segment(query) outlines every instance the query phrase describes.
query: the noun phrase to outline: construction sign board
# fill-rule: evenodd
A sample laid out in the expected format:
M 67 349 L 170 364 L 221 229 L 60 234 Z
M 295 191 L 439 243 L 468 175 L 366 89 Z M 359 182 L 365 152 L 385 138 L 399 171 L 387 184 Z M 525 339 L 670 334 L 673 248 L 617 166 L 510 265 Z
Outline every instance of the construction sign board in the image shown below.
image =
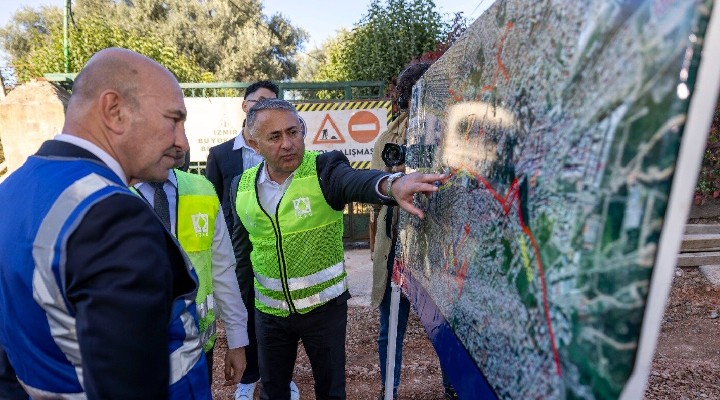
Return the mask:
M 207 98 L 192 97 L 184 99 L 188 113 L 185 124 L 186 133 L 190 146 L 191 162 L 206 162 L 209 148 L 235 138 L 241 131 L 245 115 L 242 109 L 242 98 L 213 97 Z
M 357 168 L 369 168 L 372 157 L 374 143 L 380 133 L 386 130 L 391 114 L 391 101 L 382 101 L 354 101 L 315 103 L 301 103 L 295 105 L 307 125 L 307 131 L 305 141 L 306 149 L 324 152 L 336 150 L 342 151 L 348 158 L 353 166 Z

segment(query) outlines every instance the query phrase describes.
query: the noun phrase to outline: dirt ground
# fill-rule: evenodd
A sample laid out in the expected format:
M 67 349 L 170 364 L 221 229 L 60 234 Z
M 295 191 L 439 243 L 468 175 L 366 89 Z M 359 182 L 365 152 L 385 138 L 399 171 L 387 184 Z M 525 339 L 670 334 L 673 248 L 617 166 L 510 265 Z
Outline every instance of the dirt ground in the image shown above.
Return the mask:
M 664 318 L 646 393 L 645 399 L 720 399 L 720 319 L 716 316 L 720 309 L 720 288 L 711 286 L 697 268 L 676 268 L 671 294 L 666 307 Z
M 711 286 L 697 268 L 677 268 L 670 297 L 666 309 L 660 337 L 645 397 L 649 400 L 662 399 L 720 399 L 720 319 L 716 316 L 720 309 L 720 288 Z M 346 347 L 348 356 L 347 367 L 347 399 L 376 399 L 379 393 L 380 377 L 375 339 L 378 331 L 378 310 L 365 307 L 350 307 Z M 443 398 L 438 359 L 417 317 L 412 316 L 408 327 L 399 397 L 405 399 L 439 400 Z M 312 375 L 306 355 L 301 352 L 295 369 L 294 378 L 301 391 L 301 399 L 314 400 Z M 226 343 L 222 335 L 215 350 L 215 368 L 213 390 L 214 398 L 218 400 L 233 399 L 234 388 L 222 387 L 222 356 Z
M 377 399 L 380 391 L 380 373 L 376 343 L 379 327 L 379 314 L 377 310 L 369 307 L 349 307 L 348 320 L 348 331 L 346 343 L 347 364 L 346 368 L 347 386 L 347 399 Z M 418 318 L 411 313 L 405 338 L 403 366 L 398 396 L 402 399 L 443 400 L 443 394 L 439 362 L 432 346 Z M 219 329 L 218 339 L 215 350 L 213 382 L 213 399 L 218 400 L 233 399 L 234 388 L 223 387 L 222 360 L 226 346 L 223 329 Z M 314 400 L 313 379 L 308 359 L 301 349 L 294 373 L 294 379 L 300 390 L 302 400 Z

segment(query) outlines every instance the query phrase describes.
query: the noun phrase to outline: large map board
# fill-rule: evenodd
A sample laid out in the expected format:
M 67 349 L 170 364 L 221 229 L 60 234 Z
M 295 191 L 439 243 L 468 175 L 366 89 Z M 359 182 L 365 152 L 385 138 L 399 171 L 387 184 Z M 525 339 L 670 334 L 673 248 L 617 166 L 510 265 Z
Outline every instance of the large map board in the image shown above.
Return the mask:
M 684 222 L 713 107 L 690 114 L 696 97 L 714 106 L 719 80 L 713 78 L 709 92 L 700 97 L 698 64 L 714 61 L 714 70 L 707 75 L 718 75 L 718 38 L 706 36 L 708 26 L 717 27 L 717 11 L 710 0 L 552 1 L 500 0 L 484 13 L 414 87 L 408 135 L 408 169 L 448 173 L 449 177 L 432 196 L 415 198 L 428 214 L 424 220 L 402 213 L 394 280 L 399 283 L 419 313 L 445 367 L 462 398 L 565 399 L 640 398 L 644 386 Z M 682 167 L 690 176 L 676 176 Z

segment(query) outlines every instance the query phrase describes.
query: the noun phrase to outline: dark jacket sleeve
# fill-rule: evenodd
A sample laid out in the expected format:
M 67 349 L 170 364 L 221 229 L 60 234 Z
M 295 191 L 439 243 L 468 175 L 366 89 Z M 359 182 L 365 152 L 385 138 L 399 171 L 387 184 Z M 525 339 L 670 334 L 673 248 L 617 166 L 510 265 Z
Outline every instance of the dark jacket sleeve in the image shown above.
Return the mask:
M 214 187 L 219 200 L 222 202 L 223 200 L 223 177 L 217 159 L 216 161 L 217 156 L 214 151 L 217 147 L 212 147 L 209 151 L 206 166 L 205 177 L 212 183 Z
M 238 184 L 241 176 L 237 175 L 232 181 L 229 192 L 230 206 L 232 208 L 233 224 L 233 231 L 231 236 L 236 262 L 236 274 L 244 304 L 251 313 L 254 308 L 254 273 L 252 267 L 250 256 L 252 249 L 252 245 L 250 241 L 248 232 L 239 218 L 236 206 L 236 197 Z
M 74 311 L 83 369 L 84 387 L 90 399 L 124 398 L 129 399 L 167 399 L 169 376 L 168 326 L 174 292 L 194 289 L 194 282 L 190 279 L 184 266 L 177 266 L 179 251 L 150 209 L 139 199 L 125 195 L 113 195 L 93 206 L 70 237 L 67 244 L 66 281 L 66 293 L 69 305 Z
M 353 202 L 380 204 L 396 204 L 392 201 L 386 201 L 377 194 L 376 188 L 377 182 L 388 174 L 378 170 L 361 170 L 352 168 L 346 156 L 341 151 L 332 151 L 319 155 L 317 161 L 317 170 L 323 195 L 330 206 L 336 210 L 342 210 L 346 204 Z

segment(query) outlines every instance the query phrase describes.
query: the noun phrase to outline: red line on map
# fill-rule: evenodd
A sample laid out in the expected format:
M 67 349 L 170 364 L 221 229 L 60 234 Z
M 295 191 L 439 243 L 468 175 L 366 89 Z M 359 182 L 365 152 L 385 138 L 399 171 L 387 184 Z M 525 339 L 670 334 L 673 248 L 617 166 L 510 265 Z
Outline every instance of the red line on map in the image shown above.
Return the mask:
M 516 177 L 512 183 L 507 193 L 504 197 L 500 195 L 486 179 L 470 169 L 463 166 L 452 169 L 450 175 L 447 179 L 449 180 L 461 170 L 468 172 L 481 182 L 501 206 L 506 216 L 509 216 L 511 206 L 517 202 L 517 207 L 518 221 L 521 226 L 523 232 L 529 239 L 537 262 L 543 300 L 544 313 L 557 373 L 560 376 L 562 372 L 559 355 L 555 339 L 549 307 L 548 294 L 543 263 L 540 257 L 540 253 L 539 248 L 532 232 L 523 219 L 520 210 L 519 182 Z M 465 235 L 461 241 L 462 243 L 469 234 L 469 225 L 465 223 Z M 463 280 L 467 271 L 467 267 L 463 264 Z M 462 284 L 460 288 L 462 292 Z
M 459 102 L 463 100 L 462 96 L 458 95 L 453 89 L 449 89 L 448 92 L 453 98 L 456 102 Z
M 502 73 L 506 81 L 509 81 L 510 77 L 503 63 L 501 58 L 505 42 L 509 33 L 509 30 L 514 27 L 514 23 L 511 21 L 506 24 L 505 30 L 499 44 L 497 53 L 496 54 L 496 60 L 498 67 L 493 76 L 492 83 L 489 85 L 484 86 L 481 90 L 483 92 L 487 91 L 492 90 L 497 86 L 497 82 L 499 73 Z

